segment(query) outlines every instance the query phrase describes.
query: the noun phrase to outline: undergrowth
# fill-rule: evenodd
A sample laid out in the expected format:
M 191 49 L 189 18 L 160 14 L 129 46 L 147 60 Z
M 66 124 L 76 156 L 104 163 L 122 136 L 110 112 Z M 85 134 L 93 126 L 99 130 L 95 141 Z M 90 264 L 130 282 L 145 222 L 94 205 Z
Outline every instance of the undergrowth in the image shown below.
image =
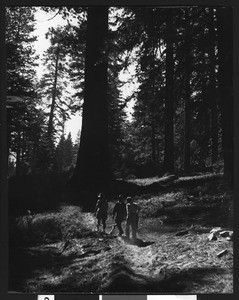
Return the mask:
M 87 233 L 89 229 L 85 227 L 84 223 L 82 221 L 82 217 L 81 208 L 77 206 L 69 206 L 63 205 L 58 211 L 54 212 L 49 212 L 33 214 L 23 215 L 25 216 L 19 216 L 13 224 L 11 224 L 10 231 L 10 243 L 20 246 L 32 245 L 66 240 L 70 239 L 77 238 Z

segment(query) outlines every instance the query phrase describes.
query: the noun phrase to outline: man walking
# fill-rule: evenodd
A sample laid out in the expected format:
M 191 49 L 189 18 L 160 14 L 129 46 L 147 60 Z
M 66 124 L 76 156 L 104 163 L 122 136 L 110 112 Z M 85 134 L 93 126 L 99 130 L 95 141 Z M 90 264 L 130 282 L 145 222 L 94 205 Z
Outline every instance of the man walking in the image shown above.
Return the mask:
M 137 204 L 133 202 L 131 197 L 127 197 L 126 202 L 127 200 L 126 209 L 127 214 L 126 223 L 126 235 L 129 239 L 130 235 L 130 228 L 131 226 L 132 234 L 132 239 L 135 240 L 136 240 L 136 236 L 138 228 L 139 212 L 139 208 Z
M 97 226 L 97 231 L 99 231 L 101 224 L 102 221 L 103 228 L 103 232 L 105 232 L 106 227 L 106 223 L 108 211 L 108 204 L 107 200 L 104 195 L 105 194 L 100 193 L 98 196 L 98 200 L 96 204 L 95 213 L 96 217 L 98 221 Z
M 119 231 L 119 236 L 122 236 L 124 232 L 123 231 L 122 226 L 122 222 L 125 220 L 126 216 L 126 205 L 125 205 L 123 197 L 120 194 L 119 199 L 115 205 L 113 211 L 113 217 L 115 220 L 116 226 L 115 224 L 111 232 L 113 232 L 114 228 L 117 227 Z

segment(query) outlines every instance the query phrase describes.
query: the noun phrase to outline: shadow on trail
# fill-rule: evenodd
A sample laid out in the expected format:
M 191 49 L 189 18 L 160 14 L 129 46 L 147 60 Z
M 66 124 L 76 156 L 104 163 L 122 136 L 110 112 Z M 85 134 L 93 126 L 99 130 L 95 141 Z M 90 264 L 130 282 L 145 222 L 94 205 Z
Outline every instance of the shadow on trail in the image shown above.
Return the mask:
M 110 280 L 106 287 L 105 285 L 102 291 L 107 293 L 110 292 L 114 292 L 119 293 L 123 292 L 146 293 L 150 292 L 157 293 L 174 293 L 178 292 L 182 293 L 189 292 L 193 285 L 202 285 L 210 283 L 210 279 L 207 279 L 209 274 L 220 274 L 224 272 L 223 269 L 214 267 L 204 268 L 191 268 L 184 270 L 169 270 L 159 271 L 159 275 L 156 277 L 152 277 L 134 272 L 134 270 L 128 266 L 127 261 L 122 257 L 117 257 L 112 264 L 112 272 L 109 276 Z
M 125 243 L 132 245 L 135 245 L 139 247 L 146 247 L 155 243 L 155 242 L 148 241 L 144 241 L 138 238 L 136 240 L 132 240 L 132 239 L 126 237 L 122 237 L 122 239 L 123 239 Z
M 15 257 L 15 262 L 18 262 L 18 266 L 15 265 L 14 274 L 10 283 L 10 287 L 18 288 L 23 291 L 25 287 L 17 281 L 21 278 L 22 284 L 28 278 L 34 275 L 34 270 L 40 271 L 47 265 L 50 272 L 48 276 L 52 277 L 59 276 L 64 272 L 65 273 L 61 280 L 53 284 L 43 278 L 47 275 L 43 272 L 41 278 L 38 279 L 39 289 L 42 292 L 84 292 L 86 293 L 92 291 L 102 293 L 106 293 L 110 292 L 117 293 L 124 292 L 145 293 L 149 292 L 162 293 L 181 293 L 190 292 L 194 285 L 201 286 L 208 284 L 214 284 L 208 278 L 211 273 L 216 275 L 224 273 L 223 269 L 214 267 L 202 268 L 189 268 L 182 270 L 176 268 L 172 269 L 168 269 L 164 267 L 158 270 L 157 276 L 151 276 L 134 269 L 130 267 L 130 263 L 124 255 L 120 253 L 116 253 L 111 261 L 110 272 L 105 271 L 99 277 L 92 277 L 92 280 L 86 279 L 91 275 L 89 274 L 90 264 L 96 264 L 97 259 L 93 256 L 99 252 L 99 249 L 95 243 L 90 249 L 83 252 L 78 251 L 69 253 L 66 256 L 61 254 L 59 250 L 55 247 L 46 246 L 38 250 L 34 249 L 20 253 L 18 251 L 14 252 L 22 257 Z M 125 242 L 140 247 L 146 247 L 150 242 L 145 242 L 139 239 L 134 243 L 124 238 Z M 80 262 L 85 262 L 86 256 L 93 258 L 86 267 L 88 267 L 79 272 Z M 104 252 L 109 248 L 105 247 L 100 250 Z

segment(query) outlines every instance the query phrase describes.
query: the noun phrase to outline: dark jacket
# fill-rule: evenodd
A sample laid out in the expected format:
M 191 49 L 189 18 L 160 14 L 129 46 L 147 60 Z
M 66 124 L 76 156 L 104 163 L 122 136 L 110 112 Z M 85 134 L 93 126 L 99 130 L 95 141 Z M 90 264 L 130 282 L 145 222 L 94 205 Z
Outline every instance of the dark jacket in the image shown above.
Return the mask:
M 139 217 L 139 208 L 137 204 L 133 202 L 131 203 L 127 203 L 126 207 L 127 215 L 127 220 L 137 221 Z
M 123 221 L 126 217 L 126 207 L 125 203 L 118 201 L 115 205 L 113 211 L 113 219 L 116 215 L 116 221 Z
M 96 208 L 96 215 L 97 219 L 107 219 L 108 205 L 108 203 L 106 199 L 100 199 L 97 201 Z

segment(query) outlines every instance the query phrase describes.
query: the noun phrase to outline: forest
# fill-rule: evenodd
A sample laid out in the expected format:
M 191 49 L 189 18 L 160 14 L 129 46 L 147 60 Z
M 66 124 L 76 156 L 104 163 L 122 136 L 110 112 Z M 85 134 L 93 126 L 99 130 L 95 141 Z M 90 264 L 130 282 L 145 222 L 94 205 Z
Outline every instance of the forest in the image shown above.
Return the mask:
M 122 292 L 145 293 L 149 292 L 166 293 L 232 293 L 233 253 L 232 249 L 233 199 L 233 10 L 229 7 L 151 7 L 61 6 L 57 7 L 9 6 L 6 10 L 5 44 L 6 48 L 6 89 L 7 131 L 6 137 L 8 166 L 9 246 L 9 290 L 25 292 L 66 292 L 89 293 Z M 105 193 L 109 206 L 108 227 L 113 226 L 112 209 L 119 196 L 131 196 L 141 208 L 137 243 L 95 230 L 96 221 L 93 213 L 99 192 Z M 36 13 L 40 8 L 51 17 L 61 15 L 67 24 L 49 28 L 46 37 L 51 44 L 40 62 L 45 67 L 40 79 L 35 71 L 39 60 L 34 44 L 37 39 L 35 35 Z M 73 141 L 71 133 L 66 134 L 66 122 L 79 113 L 83 122 L 79 125 L 77 138 Z M 125 73 L 130 74 L 126 80 L 122 79 Z M 29 261 L 29 265 L 23 267 L 23 261 Z

